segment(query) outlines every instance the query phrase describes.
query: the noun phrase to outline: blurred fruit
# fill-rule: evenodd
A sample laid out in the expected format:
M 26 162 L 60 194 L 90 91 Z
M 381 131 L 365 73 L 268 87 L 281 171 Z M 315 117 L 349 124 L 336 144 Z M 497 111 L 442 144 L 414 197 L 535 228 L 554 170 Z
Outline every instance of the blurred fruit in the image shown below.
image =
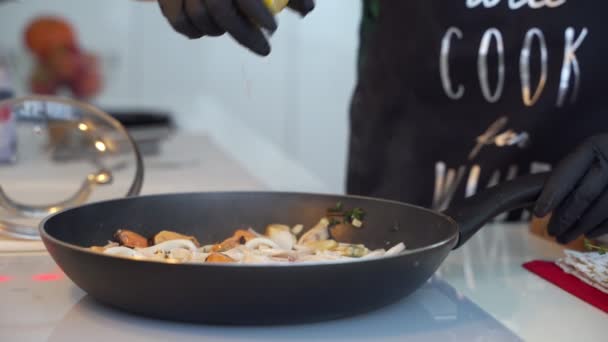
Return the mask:
M 52 95 L 56 94 L 59 89 L 60 83 L 57 77 L 46 67 L 41 65 L 37 65 L 32 74 L 30 78 L 30 88 L 33 94 L 48 95 Z
M 37 59 L 30 80 L 30 89 L 33 93 L 40 94 L 55 95 L 62 90 L 69 89 L 75 97 L 82 99 L 88 99 L 94 96 L 101 90 L 102 82 L 98 60 L 96 56 L 80 49 L 75 32 L 67 21 L 57 17 L 45 16 L 37 18 L 30 22 L 25 31 L 25 40 L 27 46 Z
M 38 57 L 42 59 L 48 58 L 51 53 L 58 49 L 75 49 L 77 46 L 77 40 L 76 35 L 70 24 L 60 18 L 48 16 L 35 18 L 27 27 L 25 33 L 25 39 L 27 47 Z
M 87 70 L 94 70 L 98 71 L 99 69 L 99 64 L 98 57 L 92 54 L 88 53 L 82 53 L 80 56 L 80 62 L 82 67 Z
M 101 89 L 102 85 L 102 80 L 100 74 L 95 70 L 88 70 L 78 75 L 79 76 L 70 83 L 70 87 L 75 97 L 82 99 L 88 99 L 92 97 L 98 93 Z
M 61 48 L 53 51 L 48 58 L 48 66 L 57 76 L 61 80 L 68 81 L 76 76 L 76 74 L 80 72 L 83 67 L 83 60 L 82 56 L 78 53 L 70 50 Z

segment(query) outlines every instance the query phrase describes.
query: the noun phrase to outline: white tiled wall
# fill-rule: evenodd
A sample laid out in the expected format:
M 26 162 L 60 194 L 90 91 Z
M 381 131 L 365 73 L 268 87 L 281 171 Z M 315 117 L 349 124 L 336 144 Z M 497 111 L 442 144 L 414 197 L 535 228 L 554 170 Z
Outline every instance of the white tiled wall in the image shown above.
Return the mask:
M 131 0 L 22 0 L 22 2 L 0 6 L 0 47 L 14 51 L 22 50 L 21 31 L 28 19 L 39 13 L 57 13 L 69 18 L 77 27 L 83 44 L 105 55 L 110 64 L 107 88 L 97 101 L 101 106 L 159 106 L 173 110 L 182 129 L 211 132 L 220 139 L 230 139 L 230 125 L 218 124 L 218 119 L 245 124 L 259 138 L 270 140 L 272 148 L 304 165 L 332 192 L 343 192 L 347 142 L 347 111 L 354 82 L 358 24 L 360 15 L 360 0 L 318 0 L 316 10 L 304 20 L 289 12 L 281 13 L 278 18 L 280 26 L 272 38 L 273 53 L 267 58 L 260 58 L 239 47 L 229 37 L 189 40 L 173 32 L 154 3 L 141 3 Z M 239 147 L 231 145 L 232 152 L 239 154 Z

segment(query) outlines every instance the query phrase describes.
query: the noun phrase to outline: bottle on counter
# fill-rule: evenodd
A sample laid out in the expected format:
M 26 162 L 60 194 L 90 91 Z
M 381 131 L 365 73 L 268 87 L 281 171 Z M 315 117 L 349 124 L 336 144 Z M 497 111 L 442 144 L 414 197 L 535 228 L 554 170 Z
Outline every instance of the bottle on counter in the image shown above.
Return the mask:
M 12 163 L 16 162 L 17 150 L 16 119 L 11 111 L 10 107 L 0 107 L 0 164 Z M 0 56 L 0 101 L 14 97 L 14 91 L 11 80 L 9 71 L 9 67 L 6 59 Z

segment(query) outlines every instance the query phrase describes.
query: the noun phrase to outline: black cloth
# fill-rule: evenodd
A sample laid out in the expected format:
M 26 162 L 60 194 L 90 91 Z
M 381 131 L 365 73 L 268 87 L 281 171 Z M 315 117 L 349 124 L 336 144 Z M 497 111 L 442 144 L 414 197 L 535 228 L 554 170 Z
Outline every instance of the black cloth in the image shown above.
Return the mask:
M 447 170 L 465 166 L 466 170 L 453 200 L 464 199 L 467 179 L 478 180 L 474 192 L 489 185 L 493 175 L 502 182 L 510 176 L 529 173 L 534 164 L 550 167 L 590 136 L 608 131 L 608 106 L 603 94 L 608 75 L 608 45 L 603 43 L 608 25 L 603 17 L 607 4 L 590 0 L 566 1 L 560 7 L 532 9 L 527 5 L 520 9 L 510 9 L 509 4 L 515 1 L 500 1 L 495 7 L 487 8 L 483 4 L 496 1 L 437 0 L 400 1 L 364 0 L 364 18 L 361 28 L 361 45 L 358 80 L 351 104 L 350 123 L 351 130 L 348 167 L 347 193 L 374 196 L 404 201 L 428 207 L 432 206 L 437 180 L 436 170 L 438 163 L 445 163 Z M 483 36 L 491 29 L 502 37 L 504 48 L 504 89 L 499 99 L 493 104 L 483 97 L 478 66 L 480 48 Z M 547 59 L 546 85 L 537 102 L 530 106 L 523 102 L 520 62 L 524 40 L 533 28 L 535 33 L 530 54 L 530 83 L 532 94 L 537 87 L 541 73 L 539 31 L 546 43 Z M 525 143 L 499 147 L 492 138 L 472 160 L 467 159 L 477 143 L 476 139 L 502 117 L 504 126 L 496 133 L 503 138 L 510 131 L 514 138 L 523 138 Z M 449 98 L 442 83 L 440 60 L 443 40 L 450 27 L 462 33 L 461 38 L 453 33 L 447 60 L 452 91 L 456 91 L 461 84 L 464 88 L 464 95 L 458 99 Z M 487 57 L 489 88 L 494 93 L 498 80 L 497 40 L 492 38 Z M 564 69 L 566 33 L 572 33 L 574 42 L 587 32 Z M 561 81 L 566 87 L 565 102 L 557 104 Z M 476 164 L 479 168 L 479 178 L 471 177 L 470 172 Z M 468 8 L 467 3 L 482 2 L 477 8 Z M 564 81 L 569 71 L 569 82 Z

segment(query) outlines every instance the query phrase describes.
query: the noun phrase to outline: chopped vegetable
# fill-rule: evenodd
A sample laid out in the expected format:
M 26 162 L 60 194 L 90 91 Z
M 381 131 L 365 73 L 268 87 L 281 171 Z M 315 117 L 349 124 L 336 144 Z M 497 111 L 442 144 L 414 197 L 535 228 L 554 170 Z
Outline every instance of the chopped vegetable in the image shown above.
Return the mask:
M 354 208 L 350 210 L 344 210 L 343 202 L 338 202 L 335 207 L 327 209 L 327 214 L 330 220 L 330 227 L 344 223 L 350 224 L 355 227 L 358 228 L 362 227 L 365 216 L 364 210 L 360 208 Z
M 143 257 L 143 255 L 137 251 L 133 249 L 124 246 L 121 246 L 117 247 L 113 247 L 109 248 L 104 251 L 104 254 L 119 256 L 128 257 Z
M 302 235 L 298 241 L 298 244 L 306 244 L 306 243 L 329 239 L 329 220 L 326 218 L 322 218 L 317 224 L 317 225 L 312 228 L 308 231 Z
M 358 245 L 344 244 L 335 249 L 340 252 L 343 255 L 349 257 L 362 257 L 368 254 L 369 250 L 363 245 Z
M 353 209 L 344 213 L 345 221 L 349 223 L 353 223 L 354 220 L 363 221 L 365 214 L 365 213 L 362 209 L 358 208 Z
M 265 235 L 278 245 L 282 249 L 287 250 L 291 250 L 297 241 L 295 235 L 293 235 L 289 226 L 281 225 L 273 224 L 275 225 L 269 225 L 266 229 L 266 233 Z
M 267 238 L 256 238 L 249 241 L 244 246 L 250 249 L 255 249 L 261 246 L 266 246 L 277 249 L 280 249 L 279 245 L 277 244 L 273 241 Z
M 108 244 L 102 247 L 103 246 L 92 246 L 91 248 L 93 251 L 102 253 L 106 250 L 113 247 L 118 247 L 119 245 L 117 242 L 109 241 Z
M 171 241 L 166 241 L 156 245 L 151 246 L 147 248 L 134 248 L 138 251 L 147 255 L 162 253 L 167 254 L 173 249 L 177 248 L 181 248 L 186 249 L 192 252 L 197 252 L 197 247 L 192 241 L 188 240 L 169 240 Z
M 192 256 L 192 254 L 188 249 L 182 248 L 177 248 L 170 250 L 168 254 L 167 252 L 167 257 L 170 259 L 174 259 L 178 261 L 184 262 L 189 260 Z
M 180 240 L 184 239 L 192 241 L 197 247 L 200 247 L 200 244 L 195 237 L 191 236 L 186 236 L 172 231 L 168 231 L 164 230 L 155 235 L 153 240 L 154 244 L 158 244 L 166 241 L 175 240 Z
M 405 250 L 405 246 L 402 242 L 398 244 L 389 249 L 384 255 L 385 256 L 391 256 L 396 255 L 400 253 L 404 250 Z
M 301 224 L 297 224 L 299 225 L 295 225 L 291 230 L 292 233 L 297 236 L 298 235 L 303 231 L 304 226 Z
M 97 246 L 94 246 L 90 247 L 92 251 L 102 253 L 107 249 L 104 247 Z
M 334 248 L 338 247 L 338 243 L 334 240 L 323 240 L 319 241 L 315 241 L 306 243 L 305 246 L 313 250 L 318 251 L 322 251 L 336 249 Z
M 200 251 L 204 253 L 208 253 L 212 252 L 213 248 L 216 245 L 206 245 L 204 246 L 199 248 L 199 252 Z
M 342 212 L 343 210 L 343 206 L 342 202 L 337 202 L 335 207 L 331 208 L 328 209 L 329 212 L 338 213 Z
M 608 253 L 608 246 L 604 246 L 594 245 L 590 240 L 586 239 L 584 241 L 584 247 L 589 251 L 593 251 L 597 252 L 601 255 Z
M 370 251 L 365 245 L 342 243 L 330 237 L 330 227 L 334 224 L 343 224 L 348 223 L 356 227 L 361 227 L 364 212 L 360 208 L 344 211 L 342 203 L 338 203 L 335 208 L 328 209 L 328 216 L 321 218 L 317 224 L 302 234 L 299 239 L 295 236 L 303 231 L 303 225 L 290 226 L 279 224 L 272 224 L 267 226 L 263 235 L 250 228 L 246 230 L 240 229 L 235 231 L 233 235 L 218 244 L 200 246 L 196 238 L 171 231 L 161 231 L 150 240 L 129 230 L 120 230 L 115 233 L 115 237 L 120 243 L 112 242 L 105 246 L 92 246 L 91 250 L 99 253 L 140 260 L 147 260 L 171 263 L 227 263 L 250 264 L 280 264 L 330 262 L 347 262 L 363 259 L 377 258 L 397 255 L 405 249 L 405 245 L 400 243 L 387 250 L 381 249 Z M 154 244 L 148 247 L 148 241 Z
M 338 219 L 331 217 L 333 218 L 329 218 L 329 227 L 333 227 L 338 225 L 342 223 L 342 221 Z

